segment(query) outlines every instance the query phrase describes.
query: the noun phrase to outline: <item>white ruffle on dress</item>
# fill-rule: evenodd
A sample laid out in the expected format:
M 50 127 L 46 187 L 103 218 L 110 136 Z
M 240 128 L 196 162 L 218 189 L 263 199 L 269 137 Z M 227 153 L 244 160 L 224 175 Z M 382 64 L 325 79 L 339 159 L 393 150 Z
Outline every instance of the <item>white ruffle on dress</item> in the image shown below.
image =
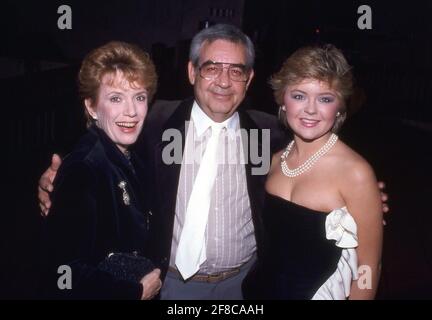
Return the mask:
M 335 245 L 342 248 L 342 254 L 338 262 L 336 270 L 318 290 L 311 299 L 313 300 L 343 300 L 350 296 L 350 290 L 352 281 L 358 279 L 358 263 L 357 254 L 355 249 L 358 245 L 357 232 L 357 226 L 353 218 L 345 206 L 344 208 L 336 209 L 327 215 L 325 223 L 326 237 L 329 240 L 336 240 Z

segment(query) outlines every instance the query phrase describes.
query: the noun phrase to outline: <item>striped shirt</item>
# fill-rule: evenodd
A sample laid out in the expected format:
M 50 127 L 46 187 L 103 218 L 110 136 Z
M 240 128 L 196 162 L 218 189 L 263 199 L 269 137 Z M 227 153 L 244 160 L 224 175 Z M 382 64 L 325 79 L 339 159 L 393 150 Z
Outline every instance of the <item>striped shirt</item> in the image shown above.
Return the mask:
M 217 174 L 211 197 L 209 213 L 205 236 L 207 260 L 201 265 L 198 274 L 210 274 L 238 267 L 250 260 L 256 250 L 256 246 L 248 192 L 246 180 L 246 174 L 243 155 L 239 116 L 236 111 L 227 122 L 227 126 L 224 130 L 225 134 L 221 133 L 218 147 Z M 205 150 L 206 145 L 211 134 L 210 124 L 211 120 L 194 101 L 191 116 L 191 120 L 187 126 L 185 147 L 182 162 L 176 201 L 175 217 L 170 261 L 170 265 L 174 267 L 177 248 L 185 218 L 188 201 L 192 191 L 194 180 L 199 168 L 199 161 Z

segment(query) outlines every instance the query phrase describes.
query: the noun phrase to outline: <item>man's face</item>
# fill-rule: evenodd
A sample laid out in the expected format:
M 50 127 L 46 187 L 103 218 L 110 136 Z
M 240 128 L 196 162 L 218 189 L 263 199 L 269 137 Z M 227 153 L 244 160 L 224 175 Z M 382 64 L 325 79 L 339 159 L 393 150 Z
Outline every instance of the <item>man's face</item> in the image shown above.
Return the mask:
M 217 122 L 222 122 L 230 117 L 236 110 L 245 97 L 246 91 L 254 75 L 253 70 L 251 70 L 247 81 L 232 81 L 228 73 L 229 71 L 226 66 L 220 75 L 216 78 L 212 80 L 206 80 L 200 76 L 199 66 L 206 62 L 210 61 L 222 63 L 241 65 L 245 65 L 246 61 L 246 51 L 244 46 L 224 40 L 217 40 L 210 43 L 204 43 L 201 49 L 199 61 L 197 69 L 189 61 L 188 68 L 189 79 L 194 88 L 195 98 L 203 111 L 213 120 Z

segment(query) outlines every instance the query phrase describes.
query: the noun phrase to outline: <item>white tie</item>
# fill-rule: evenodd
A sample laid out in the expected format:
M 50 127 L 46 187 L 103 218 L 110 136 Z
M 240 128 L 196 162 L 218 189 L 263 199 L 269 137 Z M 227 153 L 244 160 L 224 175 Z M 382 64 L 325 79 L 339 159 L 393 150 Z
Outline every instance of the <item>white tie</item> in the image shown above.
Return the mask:
M 200 266 L 206 259 L 206 252 L 205 233 L 210 205 L 212 190 L 216 176 L 217 170 L 217 150 L 220 133 L 225 124 L 222 123 L 214 123 L 211 127 L 211 136 L 209 139 L 197 173 L 187 207 L 184 225 L 181 233 L 176 255 L 175 263 L 184 280 L 188 279 L 198 271 Z

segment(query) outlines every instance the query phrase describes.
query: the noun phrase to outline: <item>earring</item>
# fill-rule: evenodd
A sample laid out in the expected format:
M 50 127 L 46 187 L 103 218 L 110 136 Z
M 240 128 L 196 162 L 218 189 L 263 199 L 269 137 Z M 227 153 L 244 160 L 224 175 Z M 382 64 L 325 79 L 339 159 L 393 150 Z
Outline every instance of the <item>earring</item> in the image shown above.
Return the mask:
M 283 105 L 279 107 L 278 113 L 278 117 L 280 120 L 283 116 L 284 117 L 286 116 L 283 114 L 285 111 L 285 106 Z
M 336 115 L 336 117 L 338 117 L 342 114 L 338 111 Z

